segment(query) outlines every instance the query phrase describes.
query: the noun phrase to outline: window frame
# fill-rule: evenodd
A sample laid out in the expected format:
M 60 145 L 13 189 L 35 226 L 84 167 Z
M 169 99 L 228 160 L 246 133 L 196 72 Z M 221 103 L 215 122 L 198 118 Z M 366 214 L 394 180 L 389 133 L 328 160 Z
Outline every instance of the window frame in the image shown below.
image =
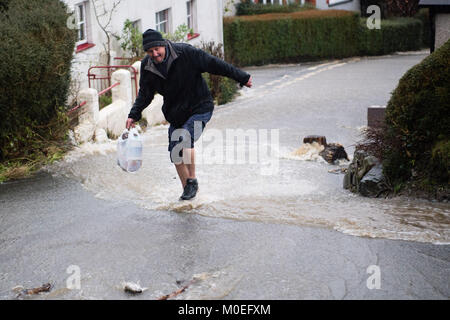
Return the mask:
M 169 33 L 170 31 L 170 8 L 168 8 L 163 10 L 162 10 L 155 13 L 155 30 L 160 31 L 158 32 Z M 159 22 L 161 12 L 165 14 L 165 20 L 160 20 Z M 165 24 L 165 30 L 161 30 L 160 27 L 160 26 L 164 24 Z
M 82 45 L 83 44 L 88 43 L 87 24 L 87 14 L 86 16 L 87 10 L 87 4 L 86 1 L 75 4 L 77 19 L 77 37 L 76 46 Z M 80 25 L 82 25 L 82 29 L 84 37 L 83 39 L 79 39 L 80 35 L 80 29 L 81 31 Z M 81 12 L 84 19 L 81 19 L 80 14 L 80 7 L 82 8 Z
M 136 20 L 132 21 L 132 24 L 133 28 L 137 29 L 140 32 L 142 32 L 142 24 L 141 19 Z
M 190 0 L 186 1 L 187 19 L 187 25 L 188 29 L 193 29 L 194 31 L 194 23 L 193 18 L 194 20 L 193 7 L 193 0 Z

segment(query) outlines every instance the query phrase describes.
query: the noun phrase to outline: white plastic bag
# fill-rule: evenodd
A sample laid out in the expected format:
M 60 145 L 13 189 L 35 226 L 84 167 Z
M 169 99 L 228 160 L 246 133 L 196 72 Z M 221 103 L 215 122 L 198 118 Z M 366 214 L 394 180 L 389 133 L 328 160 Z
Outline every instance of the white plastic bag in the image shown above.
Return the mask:
M 142 140 L 136 128 L 132 128 L 130 130 L 125 129 L 118 139 L 117 152 L 117 164 L 124 170 L 128 172 L 135 172 L 141 167 L 142 163 Z

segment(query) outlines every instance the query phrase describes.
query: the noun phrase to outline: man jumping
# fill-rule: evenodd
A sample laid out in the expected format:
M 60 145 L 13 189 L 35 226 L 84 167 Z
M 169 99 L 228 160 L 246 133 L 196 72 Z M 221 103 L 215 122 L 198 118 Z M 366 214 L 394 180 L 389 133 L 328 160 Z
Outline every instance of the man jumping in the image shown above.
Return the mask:
M 161 34 L 157 31 L 150 29 L 143 33 L 143 47 L 147 54 L 141 64 L 139 90 L 138 95 L 128 117 L 126 124 L 127 129 L 133 126 L 135 122 L 141 119 L 141 113 L 151 102 L 156 93 L 161 94 L 164 98 L 162 109 L 165 118 L 170 124 L 169 131 L 169 149 L 171 162 L 174 163 L 183 188 L 183 193 L 180 200 L 188 200 L 194 198 L 198 190 L 198 184 L 195 174 L 195 161 L 194 142 L 198 140 L 207 123 L 211 118 L 214 108 L 213 98 L 207 85 L 201 74 L 205 72 L 228 77 L 235 80 L 242 86 L 252 87 L 251 75 L 229 64 L 222 60 L 188 44 L 180 43 L 173 43 L 163 38 Z M 178 129 L 185 133 L 180 135 Z M 180 149 L 180 142 L 184 148 Z

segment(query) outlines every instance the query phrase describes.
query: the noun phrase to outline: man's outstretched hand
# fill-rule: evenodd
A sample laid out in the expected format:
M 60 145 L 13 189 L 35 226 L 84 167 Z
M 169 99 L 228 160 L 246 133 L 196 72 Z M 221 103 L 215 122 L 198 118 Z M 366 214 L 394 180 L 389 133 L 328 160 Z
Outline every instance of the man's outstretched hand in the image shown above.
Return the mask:
M 126 122 L 126 129 L 130 129 L 130 127 L 133 127 L 134 129 L 135 125 L 135 120 L 131 118 L 128 118 Z
M 252 77 L 250 77 L 248 81 L 245 85 L 247 87 L 251 88 L 252 86 Z

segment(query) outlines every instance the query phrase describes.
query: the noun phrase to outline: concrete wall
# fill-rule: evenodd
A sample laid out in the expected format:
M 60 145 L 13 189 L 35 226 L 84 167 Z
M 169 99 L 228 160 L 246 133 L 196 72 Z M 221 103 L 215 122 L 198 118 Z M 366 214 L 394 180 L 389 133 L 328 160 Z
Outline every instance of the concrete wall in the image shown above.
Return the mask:
M 182 0 L 122 0 L 114 13 L 110 28 L 112 32 L 121 35 L 124 22 L 127 19 L 134 21 L 140 20 L 140 30 L 144 31 L 150 28 L 155 29 L 156 25 L 156 12 L 170 8 L 169 27 L 171 32 L 175 31 L 178 26 L 187 22 L 187 16 L 186 1 Z M 87 72 L 90 67 L 96 65 L 104 65 L 106 60 L 103 43 L 106 43 L 106 37 L 100 28 L 96 20 L 93 8 L 93 0 L 84 1 L 87 5 L 87 34 L 88 42 L 94 44 L 95 46 L 75 54 L 72 69 L 72 77 L 80 82 L 80 89 L 88 87 Z M 194 0 L 194 32 L 199 33 L 199 37 L 187 42 L 193 45 L 197 45 L 202 41 L 209 41 L 213 40 L 217 43 L 223 43 L 223 28 L 222 24 L 223 10 L 223 0 Z M 111 47 L 114 52 L 113 57 L 118 56 L 125 56 L 120 46 L 120 42 L 113 38 Z M 112 7 L 113 0 L 97 0 L 97 8 L 103 8 L 103 2 L 108 12 Z M 62 0 L 72 8 L 77 4 L 84 2 L 81 0 Z M 125 61 L 115 60 L 111 60 L 113 64 L 121 64 Z
M 436 14 L 435 19 L 435 31 L 436 29 L 435 38 L 435 50 L 437 49 L 450 39 L 450 14 L 448 13 L 442 13 L 440 14 Z

